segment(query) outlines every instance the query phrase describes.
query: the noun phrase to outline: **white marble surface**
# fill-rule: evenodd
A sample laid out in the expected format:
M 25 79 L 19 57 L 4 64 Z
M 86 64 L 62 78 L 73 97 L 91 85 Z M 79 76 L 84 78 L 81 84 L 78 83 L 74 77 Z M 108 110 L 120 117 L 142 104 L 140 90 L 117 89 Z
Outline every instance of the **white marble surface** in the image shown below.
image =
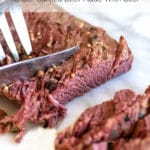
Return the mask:
M 76 119 L 86 108 L 100 103 L 104 100 L 110 99 L 114 94 L 115 91 L 122 89 L 130 88 L 134 90 L 139 93 L 145 92 L 143 91 L 150 83 L 150 21 L 150 0 L 139 0 L 139 2 L 132 2 L 124 3 L 123 0 L 120 2 L 111 2 L 107 3 L 103 1 L 104 2 L 98 3 L 86 3 L 78 4 L 68 3 L 60 4 L 65 8 L 70 11 L 75 15 L 89 22 L 94 25 L 101 26 L 106 29 L 109 34 L 116 39 L 119 39 L 120 34 L 121 35 L 125 36 L 132 51 L 134 56 L 134 60 L 132 70 L 127 73 L 116 78 L 108 82 L 103 85 L 92 90 L 83 96 L 78 98 L 67 104 L 68 112 L 66 118 L 58 125 L 58 130 L 61 130 L 73 123 Z M 0 135 L 0 149 L 7 150 L 53 150 L 53 144 L 55 132 L 54 130 L 44 129 L 37 127 L 33 127 L 25 136 L 23 140 L 20 144 L 15 144 L 13 141 L 13 134 Z M 5 105 L 0 99 L 0 106 Z M 10 108 L 12 104 L 7 104 Z

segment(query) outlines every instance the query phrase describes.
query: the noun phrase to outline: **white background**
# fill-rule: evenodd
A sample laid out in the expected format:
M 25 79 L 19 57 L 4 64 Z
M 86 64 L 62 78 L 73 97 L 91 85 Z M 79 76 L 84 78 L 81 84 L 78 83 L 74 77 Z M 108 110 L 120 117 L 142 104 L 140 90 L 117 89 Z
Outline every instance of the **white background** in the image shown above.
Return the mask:
M 82 112 L 88 107 L 93 106 L 100 103 L 104 100 L 107 100 L 113 97 L 115 91 L 128 88 L 135 90 L 138 93 L 143 93 L 145 89 L 150 83 L 150 8 L 150 1 L 139 0 L 139 2 L 126 2 L 120 1 L 122 2 L 112 2 L 106 3 L 105 1 L 97 3 L 58 3 L 66 9 L 76 16 L 89 22 L 94 25 L 104 27 L 108 33 L 117 40 L 119 40 L 119 36 L 122 35 L 126 38 L 134 56 L 134 60 L 132 68 L 129 72 L 114 79 L 108 82 L 103 85 L 92 90 L 83 96 L 78 98 L 67 104 L 68 112 L 66 118 L 58 125 L 58 130 L 62 130 L 69 125 L 73 124 L 73 123 Z M 30 124 L 28 128 L 30 129 L 25 136 L 20 144 L 15 144 L 13 140 L 14 135 L 12 134 L 0 135 L 0 149 L 7 150 L 53 150 L 54 139 L 56 131 L 49 129 L 43 129 L 37 126 Z M 12 110 L 12 104 L 8 102 L 6 104 L 1 97 L 0 102 L 0 108 L 5 107 L 11 112 Z M 14 111 L 17 108 L 13 108 Z

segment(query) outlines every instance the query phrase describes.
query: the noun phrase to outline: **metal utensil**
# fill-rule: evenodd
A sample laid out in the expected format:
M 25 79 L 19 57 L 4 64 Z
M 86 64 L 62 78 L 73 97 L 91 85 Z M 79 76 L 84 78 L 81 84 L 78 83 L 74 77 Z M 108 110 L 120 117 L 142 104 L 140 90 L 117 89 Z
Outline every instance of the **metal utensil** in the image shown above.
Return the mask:
M 14 81 L 19 80 L 23 80 L 33 76 L 37 70 L 43 70 L 53 65 L 57 65 L 58 64 L 69 57 L 76 52 L 80 48 L 79 46 L 75 46 L 75 47 L 70 48 L 62 51 L 51 54 L 45 56 L 39 57 L 32 59 L 27 60 L 18 62 L 4 66 L 0 67 L 0 87 L 4 85 L 5 84 L 9 84 L 13 82 Z
M 12 36 L 11 32 L 9 28 L 5 14 L 5 11 L 9 11 L 16 30 L 19 38 L 24 48 L 27 55 L 29 55 L 31 53 L 32 49 L 31 42 L 29 36 L 29 35 L 25 21 L 22 11 L 21 6 L 20 8 L 19 0 L 0 0 L 0 28 L 5 39 L 10 50 L 12 55 L 17 62 L 19 60 L 19 56 L 16 48 L 15 43 Z M 1 45 L 0 46 L 0 59 L 1 61 L 5 58 L 4 51 Z

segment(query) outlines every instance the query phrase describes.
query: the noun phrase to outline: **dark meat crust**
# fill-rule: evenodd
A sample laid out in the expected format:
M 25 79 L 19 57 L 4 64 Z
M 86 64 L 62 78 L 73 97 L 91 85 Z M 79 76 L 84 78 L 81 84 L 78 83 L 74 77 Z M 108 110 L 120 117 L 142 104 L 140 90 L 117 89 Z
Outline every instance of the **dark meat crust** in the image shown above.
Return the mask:
M 26 56 L 23 49 L 20 44 L 13 27 L 11 28 L 15 38 L 20 54 L 22 60 L 44 55 L 77 45 L 80 45 L 80 51 L 72 56 L 69 60 L 65 61 L 58 66 L 49 67 L 46 71 L 39 71 L 34 77 L 24 81 L 17 81 L 9 85 L 3 87 L 0 91 L 1 94 L 11 100 L 15 101 L 20 104 L 20 109 L 14 116 L 5 118 L 0 121 L 1 126 L 6 127 L 10 132 L 12 127 L 15 127 L 23 136 L 24 128 L 24 124 L 29 120 L 36 123 L 42 123 L 46 127 L 50 127 L 56 124 L 59 120 L 65 116 L 66 110 L 64 104 L 76 97 L 81 95 L 93 88 L 129 70 L 131 66 L 133 58 L 130 50 L 124 37 L 120 37 L 119 43 L 107 35 L 106 31 L 102 29 L 91 25 L 66 13 L 26 13 L 25 16 L 30 33 L 33 49 L 34 50 L 30 56 Z M 9 53 L 8 53 L 8 54 L 2 65 L 14 62 Z M 4 40 L 0 35 L 0 41 L 8 52 L 8 48 Z M 11 21 L 8 14 L 8 19 L 11 26 Z M 20 139 L 19 135 L 16 140 Z
M 136 149 L 141 150 L 149 148 L 150 144 L 150 139 L 149 141 L 150 135 L 150 117 L 149 113 L 150 103 L 150 93 L 148 88 L 144 95 L 136 95 L 133 91 L 129 90 L 124 90 L 116 92 L 113 100 L 104 102 L 105 103 L 100 104 L 86 110 L 79 118 L 75 123 L 72 128 L 70 127 L 65 130 L 65 132 L 59 133 L 56 139 L 56 150 L 71 150 L 73 149 L 82 150 L 86 149 L 91 150 L 95 150 L 99 149 L 106 150 L 112 149 L 117 150 Z

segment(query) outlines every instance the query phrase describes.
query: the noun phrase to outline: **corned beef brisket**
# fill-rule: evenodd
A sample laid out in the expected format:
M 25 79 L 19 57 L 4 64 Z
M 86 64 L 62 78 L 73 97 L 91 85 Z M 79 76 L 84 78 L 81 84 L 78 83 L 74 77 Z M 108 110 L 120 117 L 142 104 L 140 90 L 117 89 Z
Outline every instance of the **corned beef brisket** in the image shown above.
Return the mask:
M 40 123 L 44 125 L 44 127 L 49 127 L 53 126 L 61 119 L 65 116 L 66 112 L 65 104 L 74 98 L 84 94 L 93 88 L 119 75 L 128 71 L 131 67 L 133 58 L 130 50 L 124 37 L 121 36 L 119 42 L 118 42 L 109 36 L 104 29 L 89 24 L 65 12 L 58 12 L 44 13 L 25 13 L 25 17 L 29 30 L 33 48 L 33 52 L 30 56 L 26 56 L 17 36 L 8 14 L 8 19 L 11 26 L 11 29 L 14 35 L 17 46 L 22 60 L 44 55 L 65 49 L 76 45 L 80 45 L 80 50 L 74 55 L 57 66 L 52 66 L 44 71 L 41 70 L 37 72 L 35 76 L 24 81 L 16 81 L 10 85 L 6 85 L 0 90 L 0 94 L 19 104 L 20 108 L 14 116 L 7 116 L 4 112 L 0 120 L 0 132 L 15 131 L 20 132 L 16 140 L 19 141 L 23 134 L 25 129 L 24 126 L 27 121 L 30 121 L 36 123 Z M 0 64 L 3 65 L 14 62 L 13 60 L 2 35 L 0 35 L 0 41 L 8 54 L 5 60 Z

